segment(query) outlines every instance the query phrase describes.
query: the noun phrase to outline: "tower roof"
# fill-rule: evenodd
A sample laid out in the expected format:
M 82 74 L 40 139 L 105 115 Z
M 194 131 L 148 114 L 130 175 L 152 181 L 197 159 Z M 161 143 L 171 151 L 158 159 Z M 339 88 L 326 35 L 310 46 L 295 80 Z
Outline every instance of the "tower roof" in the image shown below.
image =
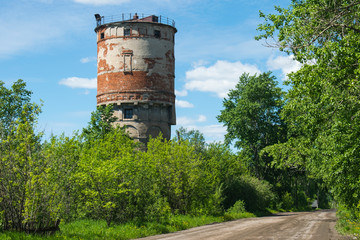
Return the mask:
M 135 14 L 128 13 L 124 13 L 120 15 L 102 16 L 99 14 L 95 14 L 96 22 L 96 28 L 95 30 L 102 25 L 109 24 L 107 23 L 122 22 L 147 22 L 158 23 L 168 25 L 175 28 L 175 22 L 174 20 L 164 16 L 160 15 L 143 14 L 139 14 L 135 13 Z

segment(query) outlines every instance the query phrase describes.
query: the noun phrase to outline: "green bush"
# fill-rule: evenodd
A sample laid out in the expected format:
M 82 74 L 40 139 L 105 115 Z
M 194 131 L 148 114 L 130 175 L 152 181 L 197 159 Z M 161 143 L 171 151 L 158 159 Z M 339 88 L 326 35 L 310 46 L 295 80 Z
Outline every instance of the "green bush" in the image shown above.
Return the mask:
M 234 205 L 227 210 L 227 213 L 242 213 L 246 211 L 245 208 L 245 204 L 243 200 L 238 200 Z
M 282 204 L 282 208 L 286 210 L 290 210 L 294 205 L 294 201 L 290 193 L 286 192 L 285 195 L 284 193 L 281 199 Z
M 351 209 L 347 209 L 344 205 L 339 205 L 338 207 L 337 216 L 338 220 L 336 226 L 337 229 L 340 233 L 353 236 L 353 239 L 359 239 L 360 235 L 360 202 L 359 200 L 359 205 L 355 208 Z
M 271 191 L 271 185 L 267 182 L 248 175 L 244 175 L 233 179 L 233 181 L 224 192 L 225 199 L 224 204 L 228 208 L 233 205 L 239 200 L 244 200 L 246 210 L 251 212 L 262 211 L 269 207 L 271 203 L 275 198 L 275 194 Z

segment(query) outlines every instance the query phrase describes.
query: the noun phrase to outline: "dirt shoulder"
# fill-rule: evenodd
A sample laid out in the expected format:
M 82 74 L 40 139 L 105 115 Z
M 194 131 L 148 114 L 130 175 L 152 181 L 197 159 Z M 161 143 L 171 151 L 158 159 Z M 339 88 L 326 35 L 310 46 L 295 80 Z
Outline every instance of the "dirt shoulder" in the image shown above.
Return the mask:
M 328 240 L 351 239 L 340 235 L 335 230 L 336 219 L 335 210 L 320 210 L 322 211 L 307 212 L 281 213 L 273 216 L 257 218 L 242 219 L 234 221 L 209 225 L 194 228 L 174 233 L 160 235 L 143 238 L 141 239 L 145 240 L 165 239 L 170 240 L 228 240 L 251 239 L 288 240 L 292 239 L 313 240 Z

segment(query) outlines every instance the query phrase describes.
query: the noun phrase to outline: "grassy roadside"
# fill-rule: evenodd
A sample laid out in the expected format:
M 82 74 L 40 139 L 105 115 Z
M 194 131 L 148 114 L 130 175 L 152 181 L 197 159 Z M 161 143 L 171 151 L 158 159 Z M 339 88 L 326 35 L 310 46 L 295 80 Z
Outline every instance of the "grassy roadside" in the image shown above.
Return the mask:
M 336 225 L 337 231 L 344 235 L 351 236 L 353 240 L 354 239 L 360 239 L 360 221 L 355 219 L 359 219 L 353 216 L 355 214 L 348 210 L 342 209 L 338 209 L 337 214 L 338 220 Z
M 78 220 L 73 222 L 60 224 L 60 231 L 50 236 L 46 236 L 13 232 L 0 232 L 0 240 L 51 240 L 55 239 L 84 240 L 91 239 L 122 240 L 139 238 L 159 234 L 169 233 L 218 222 L 224 222 L 244 218 L 266 216 L 283 211 L 277 211 L 268 209 L 267 211 L 259 212 L 255 214 L 246 212 L 226 213 L 222 216 L 217 217 L 211 216 L 195 216 L 173 215 L 169 216 L 166 220 L 141 223 L 132 222 L 123 224 L 114 224 L 108 227 L 105 221 L 99 220 L 88 220 L 90 219 Z M 351 220 L 351 212 L 344 210 L 339 210 L 337 213 L 338 218 L 337 225 L 337 230 L 342 234 L 353 237 L 353 239 L 360 239 L 360 223 Z
M 57 239 L 71 239 L 82 240 L 91 239 L 122 240 L 131 239 L 160 234 L 173 232 L 213 223 L 218 222 L 230 221 L 231 220 L 243 218 L 255 217 L 255 214 L 244 212 L 242 213 L 228 213 L 223 216 L 218 217 L 210 216 L 200 216 L 196 217 L 192 216 L 176 215 L 170 216 L 167 220 L 142 223 L 129 223 L 109 226 L 108 228 L 105 221 L 97 220 L 80 220 L 60 225 L 60 231 L 50 236 L 31 235 L 29 234 L 14 232 L 0 232 L 0 239 L 5 240 L 37 240 L 44 239 L 48 240 Z

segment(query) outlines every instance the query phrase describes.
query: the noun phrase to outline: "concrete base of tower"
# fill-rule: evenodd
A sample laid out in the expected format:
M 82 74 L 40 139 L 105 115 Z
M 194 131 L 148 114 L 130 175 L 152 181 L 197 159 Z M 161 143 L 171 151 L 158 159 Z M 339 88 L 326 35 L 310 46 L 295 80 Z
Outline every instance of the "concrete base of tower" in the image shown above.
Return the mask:
M 160 103 L 154 104 L 153 102 L 147 103 L 122 102 L 114 105 L 114 115 L 118 118 L 118 122 L 114 123 L 122 127 L 126 127 L 126 130 L 132 138 L 139 141 L 143 143 L 147 143 L 150 137 L 155 138 L 161 133 L 164 138 L 169 139 L 171 138 L 171 125 L 175 125 L 175 110 L 173 104 L 167 103 Z
M 155 124 L 147 122 L 116 122 L 116 124 L 118 124 L 123 127 L 125 127 L 125 130 L 129 135 L 131 137 L 135 140 L 145 144 L 149 141 L 150 137 L 155 138 L 161 134 L 162 134 L 163 138 L 168 139 L 170 139 L 171 135 L 171 126 L 165 123 L 161 124 Z

